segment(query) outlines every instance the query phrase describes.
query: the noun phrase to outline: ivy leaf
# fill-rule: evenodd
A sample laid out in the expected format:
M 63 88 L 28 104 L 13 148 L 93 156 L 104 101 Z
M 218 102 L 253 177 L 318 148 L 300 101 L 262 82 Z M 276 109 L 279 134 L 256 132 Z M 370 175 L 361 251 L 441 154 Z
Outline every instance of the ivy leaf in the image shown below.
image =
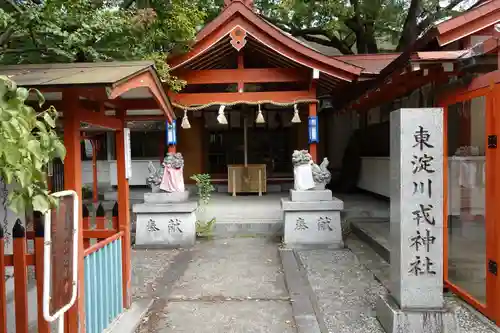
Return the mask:
M 56 126 L 54 118 L 46 111 L 43 116 L 43 118 L 45 121 L 51 128 L 55 128 Z
M 42 122 L 38 120 L 37 120 L 35 124 L 35 127 L 39 129 L 41 131 L 45 133 L 47 133 L 47 129 L 45 124 Z
M 13 173 L 14 175 L 13 171 L 7 168 L 4 168 L 3 173 L 4 178 L 5 176 L 5 182 L 6 180 L 7 184 L 11 184 L 12 183 Z
M 39 194 L 34 196 L 32 201 L 33 209 L 42 213 L 44 213 L 50 209 L 50 204 L 49 199 L 45 196 Z
M 29 95 L 29 90 L 25 88 L 21 87 L 16 90 L 16 97 L 19 101 L 23 102 L 27 100 Z
M 21 153 L 20 152 L 15 146 L 9 145 L 6 148 L 5 146 L 4 155 L 7 163 L 12 165 L 16 165 L 19 161 L 21 157 Z
M 63 160 L 65 158 L 66 154 L 66 149 L 63 143 L 59 141 L 55 141 L 57 142 L 54 142 L 54 147 L 56 156 L 54 157 L 57 157 Z
M 41 159 L 42 155 L 41 157 L 42 152 L 41 151 L 40 142 L 35 140 L 32 140 L 28 142 L 27 147 L 28 151 L 32 153 L 33 155 L 39 159 Z
M 37 96 L 38 102 L 39 107 L 42 107 L 45 102 L 45 96 L 37 89 L 30 89 L 30 92 L 35 92 L 36 96 Z
M 26 205 L 25 201 L 20 193 L 16 192 L 10 192 L 9 195 L 8 200 L 9 204 L 9 208 L 19 215 L 25 210 Z
M 23 170 L 19 170 L 15 172 L 15 174 L 21 188 L 25 188 L 27 181 L 29 181 L 26 176 L 27 174 L 28 173 L 21 171 Z

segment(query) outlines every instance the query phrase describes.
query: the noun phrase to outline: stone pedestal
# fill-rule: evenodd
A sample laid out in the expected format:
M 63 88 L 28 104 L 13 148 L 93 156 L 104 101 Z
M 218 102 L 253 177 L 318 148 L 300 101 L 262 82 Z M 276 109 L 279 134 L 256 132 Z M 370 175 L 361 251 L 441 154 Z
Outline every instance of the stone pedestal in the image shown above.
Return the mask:
M 402 109 L 391 112 L 390 183 L 390 282 L 388 295 L 382 295 L 377 305 L 377 317 L 387 333 L 457 333 L 459 329 L 454 309 L 445 308 L 443 296 L 443 136 L 443 109 L 426 108 L 424 109 Z
M 184 201 L 182 202 L 174 202 L 159 204 L 147 203 L 133 205 L 133 212 L 137 214 L 136 235 L 136 239 L 135 243 L 137 248 L 184 248 L 193 246 L 196 238 L 196 217 L 195 213 L 199 203 L 192 201 Z
M 188 190 L 181 192 L 170 192 L 144 193 L 144 202 L 147 204 L 161 204 L 177 202 L 183 202 L 188 200 L 190 191 Z
M 284 218 L 284 241 L 287 246 L 300 248 L 315 247 L 341 248 L 344 246 L 342 238 L 341 221 L 340 213 L 343 209 L 343 201 L 333 197 L 331 190 L 314 190 L 302 191 L 290 190 L 290 198 L 282 198 L 281 202 Z
M 443 307 L 434 310 L 430 309 L 420 310 L 415 309 L 409 310 L 402 310 L 395 301 L 394 298 L 388 295 L 383 295 L 377 302 L 376 308 L 377 318 L 386 332 L 395 333 L 458 333 L 460 332 L 456 310 L 453 308 Z

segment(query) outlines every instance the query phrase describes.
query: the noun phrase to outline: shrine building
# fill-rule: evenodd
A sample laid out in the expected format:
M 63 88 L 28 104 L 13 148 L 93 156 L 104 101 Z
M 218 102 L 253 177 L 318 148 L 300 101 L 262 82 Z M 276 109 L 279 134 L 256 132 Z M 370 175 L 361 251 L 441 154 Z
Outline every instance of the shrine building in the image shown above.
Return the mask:
M 127 95 L 127 127 L 131 128 L 132 177 L 128 180 L 131 186 L 146 186 L 148 161 L 161 161 L 166 151 L 181 151 L 185 160 L 184 177 L 189 184 L 191 174 L 209 173 L 218 190 L 227 194 L 285 192 L 294 183 L 291 156 L 294 149 L 307 149 L 317 163 L 327 156 L 333 176 L 330 188 L 335 192 L 353 192 L 361 190 L 387 199 L 390 195 L 389 154 L 390 141 L 389 112 L 402 108 L 443 107 L 445 116 L 443 132 L 445 145 L 444 182 L 446 227 L 444 251 L 445 259 L 444 279 L 447 287 L 494 321 L 500 322 L 500 307 L 495 300 L 500 294 L 496 281 L 498 256 L 496 241 L 500 236 L 500 229 L 494 226 L 500 215 L 497 202 L 500 184 L 496 176 L 496 162 L 500 160 L 497 139 L 500 117 L 494 116 L 500 100 L 500 80 L 498 42 L 500 35 L 500 0 L 482 1 L 461 15 L 435 25 L 402 53 L 345 55 L 320 51 L 281 30 L 257 14 L 251 0 L 227 0 L 221 14 L 199 31 L 194 44 L 187 53 L 173 55 L 167 60 L 173 74 L 188 83 L 180 92 L 166 91 L 177 119 L 168 125 L 152 99 L 147 99 L 137 90 Z M 114 182 L 116 172 L 112 136 L 107 135 L 98 152 L 98 181 Z M 92 184 L 92 168 L 90 162 L 84 161 L 83 183 Z M 379 234 L 390 229 L 381 222 Z M 381 252 L 388 259 L 389 249 Z M 82 152 L 83 160 L 91 159 Z
M 292 152 L 306 148 L 318 165 L 325 157 L 329 159 L 332 178 L 329 188 L 346 202 L 343 218 L 351 225 L 353 233 L 361 237 L 385 260 L 390 260 L 388 208 L 390 193 L 390 113 L 401 108 L 443 108 L 444 114 L 443 137 L 443 184 L 444 200 L 443 254 L 444 258 L 443 277 L 445 287 L 493 321 L 500 325 L 500 286 L 498 276 L 500 228 L 495 224 L 500 218 L 500 179 L 497 175 L 500 152 L 498 148 L 500 95 L 499 43 L 500 33 L 500 0 L 482 0 L 463 14 L 434 25 L 401 53 L 342 55 L 334 50 L 311 45 L 286 33 L 260 16 L 250 0 L 225 0 L 224 8 L 217 17 L 200 30 L 193 45 L 186 53 L 172 55 L 166 60 L 174 75 L 187 83 L 180 92 L 172 92 L 161 82 L 152 63 L 146 62 L 2 66 L 0 74 L 9 76 L 21 86 L 38 88 L 63 116 L 59 121 L 68 153 L 64 164 L 54 162 L 50 187 L 54 191 L 94 186 L 94 202 L 98 201 L 97 192 L 114 193 L 117 203 L 111 227 L 90 227 L 89 218 L 80 213 L 79 249 L 82 254 L 78 259 L 79 281 L 89 290 L 80 290 L 77 302 L 68 315 L 66 332 L 75 332 L 84 315 L 88 324 L 98 321 L 85 307 L 100 303 L 91 280 L 84 283 L 94 270 L 94 255 L 102 248 L 118 253 L 116 282 L 122 289 L 108 318 L 114 318 L 130 306 L 130 187 L 146 187 L 149 160 L 159 164 L 167 152 L 181 152 L 185 160 L 184 179 L 189 185 L 192 174 L 209 173 L 218 191 L 234 196 L 250 193 L 261 195 L 273 192 L 286 193 L 293 185 Z M 366 209 L 363 219 L 350 220 L 349 201 L 355 202 L 362 191 L 382 199 L 384 210 L 380 216 Z M 7 267 L 29 265 L 8 254 Z M 27 308 L 28 301 L 16 297 L 16 306 Z M 27 317 L 18 321 L 27 325 Z M 15 244 L 26 244 L 20 238 Z
M 161 161 L 166 151 L 181 151 L 185 160 L 184 177 L 189 184 L 191 174 L 210 173 L 218 191 L 228 194 L 286 192 L 293 184 L 291 156 L 294 149 L 307 149 L 318 164 L 325 157 L 329 158 L 333 179 L 329 186 L 335 192 L 367 192 L 386 199 L 390 196 L 389 153 L 390 141 L 389 118 L 391 111 L 403 108 L 443 107 L 444 111 L 444 214 L 446 225 L 444 239 L 444 277 L 445 286 L 494 321 L 500 322 L 500 307 L 495 300 L 500 294 L 496 281 L 498 257 L 496 241 L 500 236 L 500 229 L 494 226 L 500 215 L 497 202 L 500 184 L 496 176 L 496 162 L 500 160 L 497 139 L 500 117 L 494 116 L 500 100 L 499 42 L 500 32 L 500 0 L 481 1 L 461 15 L 434 25 L 402 53 L 343 55 L 313 46 L 288 34 L 256 14 L 251 0 L 226 0 L 221 14 L 199 31 L 195 42 L 187 53 L 173 55 L 167 60 L 173 74 L 188 83 L 180 92 L 167 91 L 177 119 L 168 126 L 152 100 L 127 95 L 127 125 L 131 130 L 132 176 L 129 180 L 130 186 L 145 186 L 148 160 Z M 114 156 L 111 137 L 98 153 L 99 181 L 113 180 Z M 353 223 L 353 229 L 376 241 L 384 233 L 388 237 L 388 221 L 377 224 L 371 221 L 370 228 L 377 231 L 372 235 L 360 224 Z M 389 261 L 389 249 L 379 244 L 373 248 Z M 92 184 L 92 170 L 84 175 L 83 183 Z

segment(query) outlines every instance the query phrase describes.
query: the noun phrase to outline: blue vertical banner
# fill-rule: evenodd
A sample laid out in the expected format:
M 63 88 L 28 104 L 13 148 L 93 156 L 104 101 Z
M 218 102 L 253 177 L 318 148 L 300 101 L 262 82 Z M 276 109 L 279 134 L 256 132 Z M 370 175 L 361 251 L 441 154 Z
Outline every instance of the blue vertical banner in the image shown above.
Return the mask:
M 166 124 L 166 129 L 167 145 L 176 145 L 177 140 L 176 135 L 176 120 L 173 120 L 171 124 L 167 121 Z
M 319 143 L 319 136 L 318 121 L 318 117 L 316 116 L 309 116 L 308 121 L 308 123 L 309 143 Z

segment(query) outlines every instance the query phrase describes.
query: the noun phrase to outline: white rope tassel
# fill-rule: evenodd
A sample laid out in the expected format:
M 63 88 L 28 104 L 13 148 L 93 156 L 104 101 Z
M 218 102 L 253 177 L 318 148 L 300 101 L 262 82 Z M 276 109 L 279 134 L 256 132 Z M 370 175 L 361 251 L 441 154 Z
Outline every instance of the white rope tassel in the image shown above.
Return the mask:
M 181 127 L 184 129 L 190 129 L 191 127 L 187 114 L 187 110 L 184 110 L 184 115 L 182 119 Z
M 261 109 L 261 105 L 259 103 L 258 108 L 258 113 L 256 119 L 256 121 L 254 122 L 261 124 L 265 123 L 265 120 L 262 113 Z
M 301 118 L 300 120 L 299 112 L 297 104 L 294 104 L 294 113 L 293 117 L 291 121 L 293 123 L 301 123 Z
M 226 117 L 224 113 L 225 105 L 221 105 L 219 109 L 217 120 L 220 124 L 228 124 Z

